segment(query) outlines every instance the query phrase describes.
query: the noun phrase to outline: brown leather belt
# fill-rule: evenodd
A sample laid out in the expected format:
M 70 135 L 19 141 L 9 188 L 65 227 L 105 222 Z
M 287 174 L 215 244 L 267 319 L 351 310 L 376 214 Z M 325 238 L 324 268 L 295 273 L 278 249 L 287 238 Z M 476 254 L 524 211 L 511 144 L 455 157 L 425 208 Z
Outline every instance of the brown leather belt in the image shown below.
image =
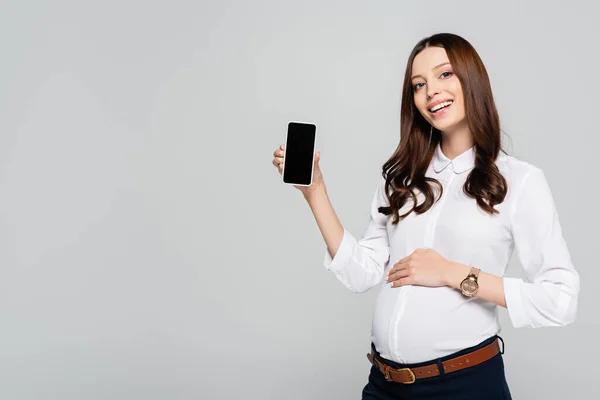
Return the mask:
M 373 350 L 367 356 L 370 362 L 378 368 L 388 381 L 406 384 L 411 384 L 419 379 L 438 376 L 440 373 L 437 362 L 435 363 L 420 367 L 395 369 L 381 361 L 379 357 L 374 355 Z M 499 340 L 497 339 L 485 347 L 455 358 L 447 360 L 442 362 L 444 374 L 453 372 L 480 364 L 496 356 L 500 351 Z

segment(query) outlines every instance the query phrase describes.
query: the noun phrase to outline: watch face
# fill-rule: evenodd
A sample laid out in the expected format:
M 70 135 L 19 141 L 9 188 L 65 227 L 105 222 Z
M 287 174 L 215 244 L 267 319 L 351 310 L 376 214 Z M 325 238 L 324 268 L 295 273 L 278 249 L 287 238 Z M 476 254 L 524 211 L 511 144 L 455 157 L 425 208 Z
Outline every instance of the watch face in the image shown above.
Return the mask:
M 476 292 L 478 288 L 478 285 L 476 281 L 472 278 L 466 278 L 468 279 L 463 280 L 461 284 L 461 288 L 463 292 L 471 294 Z

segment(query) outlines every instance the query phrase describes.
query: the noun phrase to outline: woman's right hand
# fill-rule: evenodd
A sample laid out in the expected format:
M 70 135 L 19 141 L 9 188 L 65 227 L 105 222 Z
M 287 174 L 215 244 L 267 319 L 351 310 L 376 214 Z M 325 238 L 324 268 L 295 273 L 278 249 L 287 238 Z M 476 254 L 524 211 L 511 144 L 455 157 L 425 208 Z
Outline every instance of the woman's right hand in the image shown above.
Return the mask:
M 319 165 L 320 155 L 320 151 L 315 153 L 314 161 L 313 180 L 311 186 L 306 186 L 292 185 L 296 188 L 302 192 L 305 198 L 307 198 L 313 193 L 317 190 L 321 189 L 325 187 L 323 177 Z M 281 175 L 283 167 L 284 153 L 285 147 L 283 144 L 273 152 L 274 157 L 272 163 L 278 170 Z

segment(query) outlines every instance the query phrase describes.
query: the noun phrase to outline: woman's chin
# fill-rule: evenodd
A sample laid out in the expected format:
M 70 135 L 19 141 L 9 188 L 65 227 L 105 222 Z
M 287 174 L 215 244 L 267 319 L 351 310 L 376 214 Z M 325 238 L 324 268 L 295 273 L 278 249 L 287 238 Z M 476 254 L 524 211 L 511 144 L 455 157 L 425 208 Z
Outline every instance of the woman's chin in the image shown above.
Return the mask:
M 459 129 L 466 123 L 467 123 L 466 119 L 465 119 L 458 121 L 454 120 L 442 121 L 436 121 L 436 122 L 432 124 L 435 129 L 440 131 L 444 133 L 449 133 Z

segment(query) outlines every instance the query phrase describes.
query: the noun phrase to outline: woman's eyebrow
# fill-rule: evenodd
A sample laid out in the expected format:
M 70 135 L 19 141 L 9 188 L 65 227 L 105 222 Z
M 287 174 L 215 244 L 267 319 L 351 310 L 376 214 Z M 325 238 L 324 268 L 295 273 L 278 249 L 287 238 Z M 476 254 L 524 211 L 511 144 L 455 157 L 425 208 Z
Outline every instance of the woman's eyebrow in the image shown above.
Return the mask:
M 443 66 L 448 65 L 451 63 L 449 62 L 444 62 L 432 68 L 432 71 Z M 413 76 L 412 76 L 411 80 L 416 78 L 419 77 L 424 78 L 420 75 L 415 75 Z

